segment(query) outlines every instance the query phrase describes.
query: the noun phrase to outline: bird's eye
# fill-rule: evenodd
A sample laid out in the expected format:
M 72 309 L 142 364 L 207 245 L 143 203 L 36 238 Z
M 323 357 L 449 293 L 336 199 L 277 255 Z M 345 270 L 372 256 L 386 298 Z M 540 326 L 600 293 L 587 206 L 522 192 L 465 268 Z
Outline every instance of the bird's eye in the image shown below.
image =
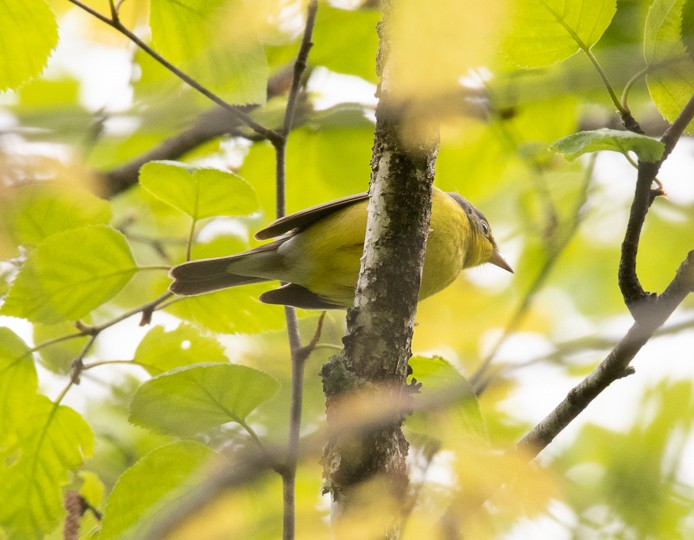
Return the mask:
M 481 225 L 482 229 L 483 232 L 486 237 L 489 237 L 490 231 L 490 229 L 488 223 L 485 221 L 481 221 Z

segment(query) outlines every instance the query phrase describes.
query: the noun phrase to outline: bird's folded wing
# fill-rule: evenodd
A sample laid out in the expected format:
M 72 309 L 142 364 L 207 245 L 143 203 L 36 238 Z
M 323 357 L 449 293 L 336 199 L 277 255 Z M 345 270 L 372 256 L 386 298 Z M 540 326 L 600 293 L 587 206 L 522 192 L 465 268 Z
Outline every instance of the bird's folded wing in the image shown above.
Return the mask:
M 311 207 L 278 219 L 256 233 L 254 238 L 261 240 L 273 238 L 288 232 L 301 230 L 336 211 L 348 206 L 365 200 L 369 197 L 368 193 L 360 193 Z

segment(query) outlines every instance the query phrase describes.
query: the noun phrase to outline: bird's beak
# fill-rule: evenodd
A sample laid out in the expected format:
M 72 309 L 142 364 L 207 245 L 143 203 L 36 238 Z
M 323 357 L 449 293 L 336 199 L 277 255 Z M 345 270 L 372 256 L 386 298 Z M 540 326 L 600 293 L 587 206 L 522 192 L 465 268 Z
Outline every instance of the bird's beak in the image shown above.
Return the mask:
M 511 273 L 515 273 L 511 267 L 503 258 L 497 250 L 494 250 L 493 255 L 489 261 L 491 263 Z

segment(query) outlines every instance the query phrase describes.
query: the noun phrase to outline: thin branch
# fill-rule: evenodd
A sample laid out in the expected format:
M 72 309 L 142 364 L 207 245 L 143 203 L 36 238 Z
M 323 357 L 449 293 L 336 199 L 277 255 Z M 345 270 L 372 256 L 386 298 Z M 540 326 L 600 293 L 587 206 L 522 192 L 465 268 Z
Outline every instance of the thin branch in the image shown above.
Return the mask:
M 78 0 L 68 0 L 69 2 L 87 12 L 124 35 L 146 53 L 190 86 L 212 101 L 233 114 L 254 131 L 268 140 L 273 142 L 280 138 L 279 134 L 272 130 L 266 128 L 255 121 L 252 117 L 233 105 L 229 103 L 198 82 L 193 78 L 172 64 L 143 41 L 121 23 L 116 10 L 112 8 L 112 18 L 107 17 Z
M 90 338 L 76 359 L 72 362 L 71 369 L 70 379 L 67 384 L 54 401 L 54 407 L 57 407 L 65 397 L 72 386 L 78 384 L 81 376 L 83 364 L 83 360 L 95 342 L 97 335 L 95 334 L 90 336 Z
M 312 0 L 309 4 L 307 11 L 307 18 L 305 28 L 301 45 L 294 64 L 294 70 L 292 83 L 286 108 L 282 130 L 282 134 L 286 138 L 291 130 L 296 112 L 301 85 L 301 79 L 307 67 L 307 60 L 312 44 L 312 35 L 315 25 L 317 10 L 317 0 Z
M 316 335 L 312 341 L 310 350 L 302 347 L 296 311 L 291 307 L 285 307 L 285 315 L 292 365 L 292 375 L 290 409 L 290 422 L 287 446 L 287 455 L 281 473 L 283 485 L 283 540 L 293 540 L 295 536 L 296 516 L 295 502 L 297 455 L 300 435 L 303 399 L 303 385 L 305 361 L 318 340 L 324 317 L 320 318 Z M 318 6 L 317 0 L 311 0 L 307 7 L 307 17 L 301 44 L 294 63 L 292 83 L 290 89 L 282 129 L 278 136 L 270 139 L 275 149 L 276 163 L 276 218 L 284 217 L 286 210 L 286 145 L 296 112 L 302 77 L 306 68 L 308 56 L 312 45 L 312 38 Z
M 108 328 L 132 316 L 142 313 L 144 318 L 151 315 L 152 311 L 156 310 L 159 305 L 167 299 L 174 295 L 173 293 L 167 292 L 152 301 L 143 305 L 128 311 L 101 325 L 91 326 L 87 327 L 94 333 L 99 333 Z

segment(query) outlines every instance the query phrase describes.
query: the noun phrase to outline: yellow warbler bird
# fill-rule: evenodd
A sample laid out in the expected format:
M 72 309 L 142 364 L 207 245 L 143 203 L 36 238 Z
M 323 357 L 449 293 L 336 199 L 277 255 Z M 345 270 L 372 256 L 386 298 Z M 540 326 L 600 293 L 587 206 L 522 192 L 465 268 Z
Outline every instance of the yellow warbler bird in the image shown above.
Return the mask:
M 258 240 L 280 237 L 270 243 L 242 253 L 226 257 L 189 261 L 173 268 L 169 274 L 174 280 L 169 289 L 178 295 L 196 295 L 234 286 L 273 280 L 287 282 L 285 286 L 263 293 L 260 297 L 261 302 L 313 309 L 346 308 L 352 305 L 359 271 L 366 229 L 368 194 L 364 193 L 328 202 L 279 219 L 254 235 Z M 499 254 L 488 222 L 482 213 L 457 193 L 446 193 L 434 187 L 432 199 L 432 211 L 419 296 L 420 300 L 440 291 L 453 282 L 462 269 L 490 262 L 512 273 L 511 268 Z

